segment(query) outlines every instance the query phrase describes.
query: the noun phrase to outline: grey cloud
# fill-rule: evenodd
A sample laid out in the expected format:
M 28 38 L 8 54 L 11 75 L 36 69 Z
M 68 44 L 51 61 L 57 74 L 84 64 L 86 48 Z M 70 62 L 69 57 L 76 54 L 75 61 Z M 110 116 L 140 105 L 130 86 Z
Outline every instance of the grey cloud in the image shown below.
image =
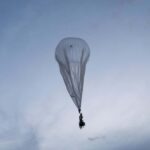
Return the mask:
M 23 135 L 23 140 L 22 143 L 17 147 L 13 149 L 15 150 L 19 150 L 17 149 L 24 150 L 40 150 L 39 145 L 39 140 L 35 131 L 32 129 L 33 130 L 29 130 L 29 131 L 24 137 Z
M 90 141 L 101 140 L 105 140 L 106 138 L 106 136 L 97 136 L 93 137 L 89 137 L 88 140 Z
M 34 129 L 27 125 L 26 124 L 21 118 L 23 118 L 23 116 L 16 114 L 13 112 L 9 113 L 2 111 L 0 111 L 0 149 L 7 150 L 19 150 L 17 149 L 24 150 L 39 150 L 39 143 L 37 133 Z
M 150 142 L 150 137 L 148 137 L 144 139 L 144 137 L 142 140 L 133 142 L 134 143 L 126 143 L 126 139 L 124 139 L 125 143 L 121 145 L 117 148 L 114 150 L 149 150 L 150 148 L 150 144 L 149 140 Z M 136 137 L 135 138 L 136 140 Z
M 150 149 L 150 145 L 149 140 L 150 142 L 150 136 L 148 132 L 144 133 L 144 128 L 143 131 L 141 131 L 138 129 L 124 130 L 120 130 L 120 132 L 118 128 L 118 131 L 113 131 L 112 133 L 108 132 L 105 136 L 102 136 L 103 137 L 108 137 L 103 140 L 98 140 L 93 138 L 92 140 L 93 142 L 89 142 L 88 145 L 88 150 L 97 150 L 101 149 L 106 150 L 148 150 Z M 95 136 L 97 137 L 101 137 L 101 136 Z M 90 143 L 91 143 L 93 144 L 91 145 Z M 94 145 L 94 149 L 93 147 Z

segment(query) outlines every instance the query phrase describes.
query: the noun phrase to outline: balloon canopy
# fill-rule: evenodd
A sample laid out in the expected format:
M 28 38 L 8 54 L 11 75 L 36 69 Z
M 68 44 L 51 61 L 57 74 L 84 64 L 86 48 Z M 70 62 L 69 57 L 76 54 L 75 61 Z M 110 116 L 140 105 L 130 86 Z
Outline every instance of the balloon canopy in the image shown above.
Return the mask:
M 56 48 L 55 55 L 55 57 L 59 65 L 60 71 L 60 72 L 62 76 L 68 92 L 70 95 L 74 103 L 78 109 L 79 113 L 81 112 L 82 93 L 83 91 L 84 76 L 85 74 L 86 64 L 89 58 L 90 54 L 90 49 L 88 45 L 83 39 L 72 37 L 67 37 L 69 38 L 65 38 L 60 41 Z M 84 118 L 82 117 L 80 116 L 80 118 Z

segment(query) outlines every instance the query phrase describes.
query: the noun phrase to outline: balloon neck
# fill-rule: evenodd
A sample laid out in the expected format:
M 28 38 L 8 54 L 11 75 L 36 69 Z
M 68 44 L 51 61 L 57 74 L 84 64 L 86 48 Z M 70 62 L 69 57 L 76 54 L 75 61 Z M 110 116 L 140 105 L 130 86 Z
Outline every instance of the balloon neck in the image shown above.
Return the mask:
M 79 107 L 78 112 L 81 113 L 81 109 Z

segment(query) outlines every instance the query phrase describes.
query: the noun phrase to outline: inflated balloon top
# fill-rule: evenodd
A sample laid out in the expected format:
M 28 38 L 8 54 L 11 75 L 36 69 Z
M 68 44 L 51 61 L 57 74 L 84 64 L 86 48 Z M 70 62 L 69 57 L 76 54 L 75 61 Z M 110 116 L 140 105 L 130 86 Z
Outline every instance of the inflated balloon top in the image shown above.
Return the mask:
M 69 38 L 65 38 L 60 41 L 56 48 L 55 55 L 55 57 L 59 65 L 61 75 L 62 75 L 64 81 L 69 94 L 71 94 L 70 95 L 80 114 L 79 119 L 80 119 L 79 126 L 81 128 L 85 125 L 81 111 L 82 94 L 83 90 L 84 76 L 85 74 L 86 64 L 89 58 L 90 54 L 90 49 L 88 45 L 83 39 L 72 37 L 67 37 Z
M 55 57 L 56 55 L 56 59 L 59 63 L 60 62 L 64 64 L 67 64 L 66 59 L 66 53 L 67 55 L 67 60 L 70 62 L 74 62 L 81 63 L 79 62 L 86 63 L 88 59 L 90 54 L 90 50 L 89 47 L 85 41 L 79 38 L 63 38 L 65 39 L 61 40 L 59 44 L 57 45 L 56 50 Z

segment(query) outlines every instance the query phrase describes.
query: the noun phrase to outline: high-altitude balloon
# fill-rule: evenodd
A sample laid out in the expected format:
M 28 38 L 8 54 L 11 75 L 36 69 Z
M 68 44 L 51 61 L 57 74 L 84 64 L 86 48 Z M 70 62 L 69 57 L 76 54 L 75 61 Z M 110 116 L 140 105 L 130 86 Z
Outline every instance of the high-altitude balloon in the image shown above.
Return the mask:
M 55 57 L 59 65 L 61 75 L 62 75 L 64 82 L 69 93 L 80 114 L 80 116 L 79 118 L 80 120 L 79 125 L 81 129 L 85 124 L 83 120 L 83 117 L 81 113 L 81 108 L 82 96 L 84 79 L 86 64 L 89 58 L 90 54 L 90 50 L 88 45 L 83 39 L 71 37 L 69 37 L 61 40 L 58 44 L 56 48 L 55 55 Z

